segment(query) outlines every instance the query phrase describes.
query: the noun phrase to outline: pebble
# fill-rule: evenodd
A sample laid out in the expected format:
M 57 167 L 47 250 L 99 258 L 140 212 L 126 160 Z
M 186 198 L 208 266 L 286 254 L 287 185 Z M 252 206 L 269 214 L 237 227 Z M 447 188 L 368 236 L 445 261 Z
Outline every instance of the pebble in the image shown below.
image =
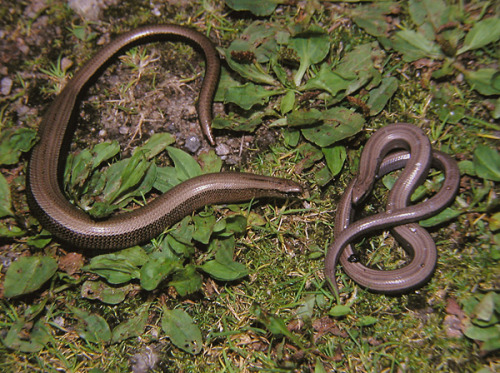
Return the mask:
M 200 139 L 196 136 L 191 136 L 185 140 L 185 148 L 192 153 L 194 153 L 200 148 L 201 144 L 201 143 Z
M 5 77 L 1 80 L 0 85 L 0 91 L 3 95 L 7 95 L 10 94 L 13 83 L 12 79 L 9 78 L 9 77 Z

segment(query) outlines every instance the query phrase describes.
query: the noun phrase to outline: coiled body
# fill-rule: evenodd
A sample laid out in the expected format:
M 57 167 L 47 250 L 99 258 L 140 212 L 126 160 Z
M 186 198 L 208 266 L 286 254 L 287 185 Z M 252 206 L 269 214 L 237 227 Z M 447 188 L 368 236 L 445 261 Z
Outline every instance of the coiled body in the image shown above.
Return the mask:
M 437 255 L 435 244 L 427 231 L 415 222 L 435 215 L 452 202 L 458 190 L 460 174 L 456 162 L 444 153 L 433 151 L 429 142 L 422 130 L 410 124 L 398 123 L 384 127 L 371 136 L 362 154 L 358 176 L 350 183 L 338 207 L 335 223 L 335 242 L 328 248 L 325 264 L 325 274 L 336 292 L 335 271 L 336 265 L 340 259 L 345 270 L 356 282 L 374 291 L 386 293 L 404 292 L 420 286 L 427 281 L 434 271 Z M 390 227 L 394 236 L 412 257 L 412 261 L 405 267 L 390 271 L 374 270 L 350 259 L 354 253 L 350 244 L 355 240 L 370 233 Z M 376 179 L 392 171 L 405 167 L 389 194 L 386 211 L 353 222 L 354 206 L 358 205 L 370 192 Z M 415 190 L 426 178 L 431 165 L 443 171 L 445 178 L 441 189 L 429 199 L 415 205 L 410 205 L 410 197 Z M 395 153 L 391 152 L 404 149 Z
M 261 197 L 283 197 L 303 191 L 299 185 L 289 180 L 242 173 L 224 173 L 203 175 L 186 181 L 159 197 L 146 206 L 132 212 L 120 214 L 107 220 L 97 221 L 93 220 L 83 212 L 70 204 L 64 195 L 60 184 L 65 158 L 63 149 L 68 147 L 71 134 L 68 129 L 71 117 L 80 94 L 91 78 L 114 56 L 121 50 L 129 46 L 154 40 L 180 37 L 196 44 L 202 49 L 206 59 L 206 72 L 198 102 L 198 112 L 203 131 L 213 145 L 214 141 L 210 128 L 211 120 L 211 105 L 219 74 L 219 60 L 215 49 L 209 39 L 196 31 L 185 27 L 174 25 L 159 25 L 142 27 L 122 35 L 101 50 L 80 69 L 53 102 L 44 117 L 39 129 L 39 140 L 32 152 L 27 174 L 28 202 L 33 213 L 39 220 L 43 226 L 61 240 L 80 248 L 103 249 L 118 249 L 132 246 L 150 239 L 162 232 L 169 225 L 207 204 L 239 202 Z

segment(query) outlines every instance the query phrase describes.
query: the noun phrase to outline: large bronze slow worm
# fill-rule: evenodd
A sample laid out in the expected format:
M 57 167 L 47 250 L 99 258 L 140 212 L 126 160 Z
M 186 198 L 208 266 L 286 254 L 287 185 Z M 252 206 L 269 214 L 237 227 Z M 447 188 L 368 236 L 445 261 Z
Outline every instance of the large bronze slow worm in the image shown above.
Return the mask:
M 32 211 L 44 227 L 61 240 L 80 248 L 103 249 L 116 249 L 128 247 L 148 240 L 158 235 L 169 225 L 207 204 L 239 202 L 261 197 L 283 197 L 303 191 L 299 184 L 289 180 L 241 173 L 229 173 L 207 174 L 185 181 L 154 200 L 146 206 L 131 212 L 120 214 L 103 221 L 95 221 L 68 202 L 62 191 L 60 182 L 65 159 L 62 149 L 70 139 L 68 126 L 80 93 L 89 81 L 110 59 L 127 46 L 147 41 L 177 37 L 193 42 L 203 50 L 206 60 L 206 73 L 199 97 L 198 108 L 199 118 L 205 134 L 213 145 L 214 140 L 210 130 L 211 118 L 211 105 L 219 74 L 219 60 L 215 49 L 209 39 L 196 31 L 185 27 L 174 25 L 159 25 L 139 28 L 120 36 L 101 50 L 80 69 L 51 104 L 40 125 L 39 132 L 39 140 L 32 152 L 27 174 L 28 200 Z
M 418 287 L 427 281 L 434 271 L 437 256 L 435 244 L 427 231 L 414 222 L 434 215 L 443 209 L 453 200 L 458 189 L 460 175 L 456 162 L 444 153 L 433 151 L 427 137 L 418 127 L 403 122 L 384 127 L 371 136 L 362 154 L 358 176 L 350 184 L 346 190 L 338 207 L 335 224 L 335 241 L 328 249 L 325 264 L 325 273 L 332 287 L 337 290 L 335 279 L 335 267 L 340 259 L 345 270 L 350 277 L 361 285 L 378 292 L 389 293 L 403 292 Z M 384 271 L 367 268 L 360 263 L 349 260 L 354 253 L 350 244 L 355 240 L 374 231 L 391 228 L 395 237 L 413 257 L 409 265 L 396 270 Z M 386 211 L 375 215 L 352 222 L 353 206 L 360 203 L 370 192 L 376 179 L 392 171 L 405 167 L 389 194 Z M 411 194 L 426 178 L 430 165 L 443 171 L 445 179 L 442 186 L 436 194 L 427 200 L 416 205 L 409 205 Z M 406 151 L 394 153 L 392 151 L 402 149 Z

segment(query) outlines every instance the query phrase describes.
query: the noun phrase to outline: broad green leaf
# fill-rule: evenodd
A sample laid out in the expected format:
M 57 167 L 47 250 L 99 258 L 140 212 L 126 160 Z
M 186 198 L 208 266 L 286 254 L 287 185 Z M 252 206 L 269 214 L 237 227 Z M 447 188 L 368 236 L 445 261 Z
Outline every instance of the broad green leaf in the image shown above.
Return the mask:
M 179 268 L 179 264 L 178 260 L 171 259 L 164 256 L 153 256 L 150 260 L 143 265 L 140 271 L 140 279 L 141 287 L 146 290 L 150 291 L 156 289 L 159 283 L 175 270 Z
M 161 324 L 162 324 L 162 328 L 165 333 L 170 339 L 173 344 L 179 348 L 193 355 L 195 355 L 201 352 L 203 342 L 201 332 L 190 316 L 184 311 L 180 309 L 176 309 L 172 310 L 164 309 Z
M 195 230 L 193 234 L 193 239 L 204 244 L 208 244 L 213 231 L 213 228 L 216 222 L 215 216 L 213 215 L 204 216 L 200 215 L 196 215 L 192 218 L 195 225 Z
M 146 303 L 138 308 L 135 316 L 126 319 L 126 320 L 115 327 L 112 332 L 111 343 L 114 344 L 133 337 L 137 337 L 143 334 L 148 320 L 148 312 L 150 307 L 150 303 Z
M 222 167 L 222 162 L 221 158 L 217 156 L 217 155 L 213 149 L 212 149 L 207 152 L 201 153 L 198 158 L 201 165 L 202 171 L 203 174 L 220 172 Z
M 11 165 L 17 163 L 21 154 L 21 153 L 29 151 L 35 143 L 36 135 L 36 131 L 28 128 L 20 128 L 18 129 L 10 128 L 8 129 L 3 129 L 0 134 L 0 165 Z
M 306 84 L 301 88 L 304 90 L 314 90 L 319 89 L 324 90 L 331 94 L 332 96 L 336 96 L 339 91 L 343 91 L 347 89 L 350 85 L 354 79 L 345 79 L 341 76 L 333 71 L 331 69 L 327 63 L 321 65 L 320 71 L 312 78 L 308 80 Z
M 179 149 L 169 146 L 165 149 L 167 149 L 169 156 L 173 161 L 180 180 L 184 181 L 185 180 L 198 176 L 202 174 L 200 165 L 197 162 L 192 156 L 185 152 Z
M 311 109 L 306 111 L 293 111 L 287 115 L 287 123 L 290 127 L 309 126 L 320 122 L 323 118 L 323 113 L 316 109 Z
M 145 152 L 146 157 L 150 160 L 161 152 L 166 149 L 167 146 L 173 144 L 175 141 L 175 137 L 169 133 L 158 133 L 152 135 L 150 139 L 142 146 L 134 151 L 141 150 Z
M 299 34 L 289 40 L 289 47 L 295 50 L 300 60 L 299 63 L 299 67 L 294 76 L 294 82 L 297 87 L 301 85 L 302 80 L 308 68 L 312 65 L 323 61 L 328 54 L 330 49 L 330 42 L 328 37 L 322 29 L 316 27 Z
M 221 263 L 216 260 L 212 260 L 205 263 L 200 267 L 213 278 L 220 281 L 232 281 L 240 279 L 248 275 L 248 270 L 245 265 L 237 262 L 225 263 Z
M 185 296 L 194 293 L 198 291 L 202 288 L 202 278 L 193 265 L 186 265 L 183 269 L 176 272 L 174 274 L 171 281 L 167 284 L 170 286 L 173 286 L 180 296 L 184 297 Z
M 326 163 L 333 176 L 335 176 L 340 173 L 347 157 L 347 153 L 345 147 L 341 145 L 330 147 L 325 147 L 321 149 L 325 157 Z
M 365 122 L 363 117 L 359 114 L 342 107 L 335 107 L 322 113 L 323 120 L 323 124 L 318 125 L 311 127 L 301 129 L 302 133 L 306 139 L 316 144 L 321 147 L 326 147 L 346 138 L 354 135 L 362 129 Z
M 327 184 L 332 180 L 333 176 L 328 167 L 324 166 L 323 167 L 318 170 L 318 171 L 314 173 L 314 181 L 317 185 L 321 186 L 325 186 Z
M 17 226 L 0 224 L 0 237 L 11 237 L 9 238 L 23 236 L 26 232 L 18 227 Z
M 492 339 L 496 339 L 500 341 L 500 325 L 496 325 L 489 327 L 480 327 L 473 325 L 469 325 L 465 330 L 464 334 L 469 338 L 476 340 L 482 341 L 486 341 Z
M 11 209 L 11 199 L 10 188 L 8 183 L 4 176 L 0 172 L 0 218 L 2 218 L 8 216 L 13 216 L 13 213 Z
M 92 162 L 92 169 L 96 168 L 104 162 L 112 158 L 119 153 L 120 147 L 117 141 L 110 142 L 106 142 L 100 143 L 94 146 L 92 150 L 93 155 Z
M 474 151 L 474 158 L 473 160 L 476 173 L 479 177 L 490 180 L 496 181 L 496 182 L 500 181 L 500 154 L 494 149 L 488 147 L 484 145 L 478 145 Z
M 251 110 L 244 112 L 237 115 L 233 112 L 231 112 L 224 118 L 215 118 L 212 123 L 212 128 L 232 130 L 233 131 L 254 132 L 257 128 L 262 122 L 263 118 L 266 114 L 266 111 L 258 110 Z
M 373 325 L 378 322 L 378 319 L 372 316 L 364 316 L 359 319 L 357 323 L 358 326 L 369 326 Z
M 268 101 L 269 97 L 283 93 L 283 91 L 272 90 L 268 90 L 260 85 L 256 85 L 250 82 L 249 82 L 241 86 L 229 88 L 227 89 L 224 100 L 226 103 L 231 102 L 239 106 L 245 110 L 249 110 L 256 105 L 265 105 Z
M 17 321 L 13 324 L 4 338 L 1 338 L 4 345 L 11 349 L 25 353 L 34 353 L 43 349 L 52 338 L 47 326 L 42 319 L 35 322 L 29 333 L 26 333 L 27 326 L 25 321 L 21 319 Z
M 424 220 L 419 221 L 419 225 L 423 227 L 431 227 L 439 225 L 454 219 L 462 214 L 462 212 L 448 207 L 436 215 L 431 217 Z
M 126 295 L 134 289 L 134 285 L 130 284 L 123 286 L 118 287 L 116 286 L 111 286 L 106 283 L 102 281 L 91 281 L 89 280 L 84 282 L 81 289 L 81 293 L 82 297 L 90 299 L 96 299 L 108 304 L 116 304 L 120 303 L 125 299 Z
M 425 57 L 437 59 L 441 59 L 444 57 L 438 45 L 426 38 L 423 34 L 408 29 L 396 32 L 392 40 L 394 49 L 403 54 L 403 59 L 408 62 L 410 62 Z
M 399 10 L 399 4 L 388 1 L 381 1 L 383 2 L 378 2 L 368 5 L 361 5 L 354 8 L 350 11 L 353 21 L 371 35 L 378 37 L 383 36 L 389 31 L 389 25 L 386 19 L 386 15 L 398 12 Z
M 277 85 L 275 79 L 269 74 L 265 70 L 258 61 L 254 61 L 240 62 L 234 59 L 233 56 L 242 53 L 255 53 L 255 49 L 253 44 L 246 40 L 236 39 L 231 44 L 225 51 L 226 60 L 230 68 L 244 78 L 257 83 L 261 83 L 269 85 Z
M 500 94 L 500 70 L 491 68 L 485 68 L 475 71 L 465 70 L 464 73 L 465 77 L 471 88 L 476 90 L 480 93 L 487 96 Z
M 336 317 L 342 317 L 347 315 L 351 313 L 351 309 L 349 306 L 341 305 L 335 305 L 329 312 L 328 314 L 331 316 Z
M 288 90 L 284 96 L 282 98 L 280 104 L 280 111 L 282 115 L 289 113 L 294 108 L 295 104 L 295 92 L 292 90 Z
M 480 48 L 497 41 L 500 39 L 500 18 L 496 17 L 491 17 L 478 22 L 477 22 L 467 34 L 465 38 L 463 46 L 458 50 L 457 55 L 465 52 L 471 50 Z
M 231 8 L 238 11 L 243 11 L 247 10 L 256 16 L 267 16 L 272 14 L 280 0 L 225 0 L 226 4 Z
M 105 254 L 92 258 L 89 264 L 82 269 L 94 273 L 95 273 L 107 279 L 107 281 L 113 284 L 118 284 L 130 281 L 132 279 L 136 279 L 140 278 L 140 272 L 139 267 L 145 264 L 149 259 L 149 258 L 145 251 L 139 246 L 137 246 L 120 251 L 116 253 Z
M 390 99 L 396 91 L 398 87 L 398 80 L 394 77 L 388 77 L 382 79 L 382 83 L 379 87 L 372 90 L 370 92 L 369 98 L 366 104 L 370 109 L 370 115 L 372 116 L 376 115 L 382 111 L 385 106 Z
M 58 265 L 56 260 L 50 257 L 44 256 L 32 256 L 28 257 L 21 257 L 10 265 L 7 271 L 4 283 L 4 297 L 9 298 L 30 293 L 37 290 L 56 273 Z
M 98 315 L 68 305 L 68 307 L 73 313 L 78 320 L 78 323 L 76 327 L 76 331 L 80 337 L 91 343 L 106 343 L 110 341 L 111 337 L 111 331 L 108 324 L 105 319 Z

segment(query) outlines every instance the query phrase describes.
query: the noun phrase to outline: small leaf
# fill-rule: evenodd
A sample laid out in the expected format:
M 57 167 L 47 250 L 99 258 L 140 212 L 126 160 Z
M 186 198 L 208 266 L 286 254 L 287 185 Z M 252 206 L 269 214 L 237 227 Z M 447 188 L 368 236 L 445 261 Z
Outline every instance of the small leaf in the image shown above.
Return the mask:
M 483 20 L 476 23 L 468 33 L 465 38 L 463 46 L 458 50 L 457 55 L 473 49 L 477 49 L 483 47 L 500 39 L 500 18 L 491 17 Z
M 217 280 L 224 281 L 232 281 L 240 279 L 248 275 L 248 271 L 245 265 L 234 261 L 229 263 L 222 263 L 216 260 L 212 260 L 205 263 L 200 267 L 212 277 Z
M 322 115 L 324 123 L 308 128 L 303 128 L 302 133 L 306 139 L 316 144 L 321 147 L 329 146 L 339 141 L 352 136 L 359 132 L 362 128 L 365 122 L 362 116 L 359 114 L 342 107 L 335 107 L 324 112 Z
M 494 149 L 488 147 L 484 145 L 478 145 L 474 151 L 474 159 L 473 159 L 475 170 L 478 176 L 485 179 L 492 180 L 498 182 L 500 181 L 500 154 Z
M 226 0 L 226 4 L 231 8 L 238 11 L 242 11 L 247 10 L 256 16 L 267 16 L 271 15 L 280 1 L 278 0 Z
M 18 351 L 26 353 L 35 353 L 43 349 L 52 338 L 46 324 L 40 318 L 33 326 L 28 335 L 26 332 L 27 323 L 23 320 L 18 320 L 13 324 L 4 338 L 0 337 L 4 345 L 9 348 Z
M 325 158 L 326 163 L 332 174 L 332 176 L 336 176 L 341 171 L 347 156 L 346 148 L 340 144 L 336 146 L 328 147 L 321 148 Z
M 56 260 L 50 257 L 44 256 L 32 256 L 30 257 L 21 257 L 16 261 L 11 264 L 7 271 L 4 284 L 4 297 L 9 298 L 30 293 L 37 290 L 47 281 L 53 276 L 57 269 L 58 264 Z
M 423 35 L 412 30 L 408 29 L 396 32 L 392 40 L 394 49 L 403 54 L 403 59 L 407 62 L 411 62 L 421 58 L 428 57 L 436 59 L 442 59 L 443 57 L 439 47 L 433 42 L 428 39 Z
M 387 78 L 383 78 L 380 86 L 370 91 L 369 99 L 366 104 L 370 109 L 370 116 L 377 115 L 385 106 L 390 99 L 394 94 L 398 88 L 398 80 L 394 77 L 389 77 Z
M 336 317 L 342 317 L 347 315 L 351 313 L 351 309 L 349 306 L 341 305 L 335 305 L 329 312 L 328 314 L 331 316 Z
M 185 152 L 179 149 L 169 146 L 165 149 L 167 149 L 169 156 L 173 161 L 175 165 L 176 170 L 180 180 L 182 181 L 198 176 L 202 174 L 200 165 L 196 161 L 192 156 Z
M 262 86 L 258 85 L 249 82 L 241 86 L 229 88 L 227 90 L 224 98 L 224 102 L 228 103 L 229 102 L 233 103 L 241 107 L 242 109 L 247 110 L 251 109 L 254 105 L 265 105 L 268 101 L 269 97 L 283 93 L 282 91 L 272 90 L 268 90 Z
M 102 281 L 91 281 L 89 280 L 84 282 L 81 289 L 81 293 L 82 297 L 90 299 L 97 299 L 105 303 L 110 304 L 116 304 L 121 303 L 125 299 L 126 295 L 134 289 L 134 285 L 130 284 L 121 287 L 111 286 L 106 283 Z
M 201 352 L 202 346 L 202 337 L 201 332 L 192 319 L 186 312 L 180 309 L 171 310 L 165 309 L 162 318 L 162 328 L 165 333 L 170 339 L 175 346 L 191 354 L 195 355 Z
M 11 199 L 10 188 L 8 183 L 3 174 L 0 174 L 0 218 L 1 218 L 14 215 L 11 209 Z
M 419 225 L 423 227 L 431 227 L 439 225 L 454 219 L 462 214 L 462 212 L 448 207 L 436 215 L 431 217 L 424 220 L 419 221 Z
M 464 70 L 465 77 L 471 88 L 486 96 L 496 95 L 500 95 L 500 85 L 497 83 L 500 78 L 500 73 L 498 69 L 489 68 L 486 68 L 475 71 Z
M 79 321 L 76 327 L 76 331 L 80 337 L 91 343 L 105 343 L 110 341 L 111 337 L 111 331 L 108 324 L 105 319 L 100 316 L 96 314 L 92 314 L 84 310 L 79 309 L 75 307 L 69 306 L 67 307 L 73 312 L 75 316 Z
M 320 27 L 314 27 L 309 30 L 299 34 L 289 40 L 289 47 L 295 50 L 299 58 L 299 67 L 296 73 L 295 72 L 294 82 L 297 87 L 301 85 L 302 79 L 309 67 L 322 61 L 328 55 L 330 48 L 330 42 L 328 37 Z
M 147 159 L 151 159 L 157 155 L 161 152 L 166 149 L 167 146 L 173 144 L 175 141 L 175 137 L 169 133 L 157 133 L 152 135 L 150 139 L 141 147 L 136 149 L 135 151 L 141 150 L 145 152 Z
M 36 131 L 28 128 L 20 128 L 18 129 L 11 128 L 3 130 L 0 134 L 0 165 L 11 165 L 17 163 L 22 152 L 28 152 L 35 143 L 36 135 Z
M 197 272 L 195 267 L 192 265 L 186 265 L 185 268 L 175 273 L 172 278 L 168 285 L 174 287 L 180 296 L 185 296 L 196 292 L 200 290 L 202 286 L 202 279 L 201 275 Z
M 365 317 L 361 317 L 357 323 L 358 326 L 369 326 L 373 325 L 378 322 L 378 319 L 372 316 L 363 316 Z
M 174 260 L 163 256 L 159 256 L 157 257 L 153 257 L 141 268 L 140 273 L 140 277 L 141 287 L 146 290 L 150 291 L 156 289 L 159 283 L 170 274 L 175 270 L 179 268 L 178 260 Z
M 115 327 L 112 332 L 111 342 L 112 344 L 120 342 L 129 338 L 135 337 L 139 336 L 143 334 L 148 320 L 148 312 L 150 307 L 150 303 L 147 303 L 138 308 L 135 316 L 127 319 Z

